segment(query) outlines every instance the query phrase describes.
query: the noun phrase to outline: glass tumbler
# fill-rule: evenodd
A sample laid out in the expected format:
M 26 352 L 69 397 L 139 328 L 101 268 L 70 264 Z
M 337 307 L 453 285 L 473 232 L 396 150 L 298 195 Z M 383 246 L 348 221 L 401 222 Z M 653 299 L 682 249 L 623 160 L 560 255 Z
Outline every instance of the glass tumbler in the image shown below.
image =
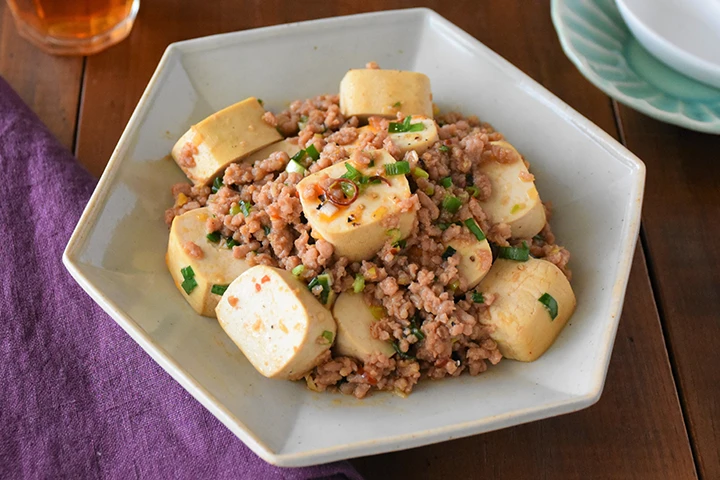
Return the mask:
M 14 18 L 18 31 L 22 36 L 48 53 L 60 55 L 87 55 L 96 53 L 123 40 L 130 33 L 139 8 L 140 0 L 6 0 Z

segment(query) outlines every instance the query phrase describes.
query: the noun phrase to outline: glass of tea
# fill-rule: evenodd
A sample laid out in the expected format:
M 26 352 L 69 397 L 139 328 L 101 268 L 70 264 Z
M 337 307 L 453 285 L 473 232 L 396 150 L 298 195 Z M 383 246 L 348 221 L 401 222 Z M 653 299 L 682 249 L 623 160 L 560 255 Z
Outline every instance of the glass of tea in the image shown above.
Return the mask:
M 140 0 L 6 0 L 14 17 L 20 35 L 49 53 L 61 55 L 87 55 L 96 53 L 123 40 L 131 31 L 139 6 Z

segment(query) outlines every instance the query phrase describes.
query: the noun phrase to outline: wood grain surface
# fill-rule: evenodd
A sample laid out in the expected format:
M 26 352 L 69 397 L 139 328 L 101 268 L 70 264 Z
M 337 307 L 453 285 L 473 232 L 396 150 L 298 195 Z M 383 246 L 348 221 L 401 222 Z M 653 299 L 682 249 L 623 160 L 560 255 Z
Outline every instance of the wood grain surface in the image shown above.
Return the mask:
M 715 343 L 720 336 L 720 221 L 720 137 L 693 132 L 658 122 L 622 106 L 619 113 L 627 146 L 646 162 L 647 180 L 643 217 L 644 240 L 649 254 L 656 292 L 673 359 L 682 401 L 689 423 L 690 436 L 695 447 L 698 468 L 702 478 L 720 479 L 720 349 Z
M 598 404 L 581 412 L 486 434 L 405 451 L 351 460 L 367 478 L 478 478 L 511 479 L 601 478 L 674 479 L 697 478 L 696 463 L 703 478 L 720 478 L 719 439 L 712 423 L 720 424 L 719 354 L 712 341 L 719 335 L 720 275 L 713 266 L 720 261 L 720 249 L 713 241 L 720 233 L 720 196 L 718 192 L 720 139 L 660 124 L 628 109 L 615 107 L 609 98 L 586 81 L 563 55 L 551 23 L 548 1 L 490 0 L 479 2 L 471 0 L 413 2 L 397 0 L 287 2 L 282 0 L 254 1 L 217 0 L 210 9 L 207 1 L 195 0 L 144 0 L 133 32 L 126 41 L 86 60 L 45 56 L 16 36 L 7 8 L 0 2 L 0 71 L 64 143 L 71 147 L 77 124 L 76 155 L 94 173 L 99 175 L 168 43 L 198 36 L 323 17 L 414 6 L 429 6 L 488 45 L 612 135 L 627 140 L 629 148 L 648 163 L 643 242 L 637 249 L 605 390 Z M 673 368 L 681 391 L 679 401 Z M 668 336 L 670 359 L 662 324 Z
M 0 0 L 0 73 L 64 145 L 70 149 L 73 147 L 83 66 L 83 59 L 76 57 L 54 57 L 44 53 L 20 37 L 15 29 L 11 12 L 4 1 Z

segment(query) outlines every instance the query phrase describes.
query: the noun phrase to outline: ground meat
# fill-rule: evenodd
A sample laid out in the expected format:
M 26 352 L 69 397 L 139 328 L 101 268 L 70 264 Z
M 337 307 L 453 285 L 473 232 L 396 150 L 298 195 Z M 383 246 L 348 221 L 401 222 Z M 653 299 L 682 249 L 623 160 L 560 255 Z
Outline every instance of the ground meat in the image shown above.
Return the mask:
M 289 159 L 285 152 L 275 152 L 252 165 L 230 164 L 222 175 L 223 185 L 213 194 L 210 188 L 179 184 L 171 188 L 175 203 L 165 214 L 167 223 L 183 212 L 207 205 L 211 214 L 206 221 L 207 232 L 220 232 L 225 243 L 233 239 L 232 256 L 251 265 L 263 264 L 291 270 L 300 265 L 305 268 L 297 277 L 305 283 L 324 272 L 332 277 L 332 289 L 337 295 L 352 289 L 357 274 L 364 279 L 363 298 L 378 319 L 369 327 L 371 337 L 393 343 L 396 353 L 390 357 L 376 352 L 364 361 L 326 353 L 305 379 L 309 388 L 318 391 L 332 390 L 362 398 L 374 390 L 392 391 L 401 395 L 408 395 L 421 377 L 436 379 L 463 374 L 478 375 L 502 359 L 490 327 L 477 321 L 496 300 L 495 294 L 468 289 L 468 283 L 459 271 L 460 254 L 445 254 L 448 242 L 475 238 L 463 222 L 472 218 L 494 246 L 518 245 L 526 241 L 533 256 L 555 263 L 570 279 L 569 252 L 557 243 L 548 223 L 533 239 L 512 239 L 509 224 L 491 222 L 481 206 L 493 193 L 491 182 L 481 169 L 483 162 L 509 163 L 524 159 L 516 152 L 491 144 L 504 137 L 475 116 L 464 117 L 456 111 L 436 116 L 440 139 L 419 157 L 414 151 L 403 155 L 388 138 L 389 118 L 371 117 L 367 120 L 371 128 L 360 131 L 360 119 L 341 115 L 338 95 L 323 95 L 292 103 L 284 112 L 264 114 L 263 120 L 304 149 L 313 144 L 320 156 L 307 167 L 313 173 L 350 158 L 361 170 L 373 161 L 370 149 L 385 148 L 397 159 L 407 160 L 415 174 L 407 176 L 413 195 L 397 203 L 401 212 L 415 211 L 418 215 L 408 235 L 400 243 L 390 237 L 373 258 L 356 263 L 336 255 L 334 246 L 314 232 L 304 216 L 299 198 L 317 195 L 314 188 L 298 193 L 297 185 L 304 176 L 284 171 Z M 385 217 L 381 223 L 386 230 L 399 227 L 399 215 Z M 202 258 L 201 246 L 189 242 L 183 247 L 190 256 Z M 450 194 L 460 199 L 460 208 L 450 211 L 443 203 Z M 476 304 L 474 294 L 483 292 L 483 302 Z M 520 180 L 534 181 L 532 174 L 524 173 Z M 318 296 L 323 287 L 317 286 L 311 291 Z M 547 219 L 551 217 L 551 205 L 546 205 Z M 366 68 L 380 68 L 372 61 Z M 320 183 L 334 181 L 328 175 Z M 185 154 L 193 153 L 188 143 Z
M 200 246 L 190 240 L 183 245 L 183 251 L 191 257 L 196 259 L 200 259 L 204 258 L 204 253 Z
M 187 168 L 191 168 L 196 166 L 194 157 L 198 152 L 197 147 L 191 142 L 186 142 L 183 146 L 177 159 L 177 162 L 180 167 Z
M 187 183 L 179 183 L 172 186 L 171 190 L 174 200 L 174 205 L 165 211 L 164 218 L 166 224 L 170 226 L 175 216 L 178 216 L 191 210 L 206 206 L 211 191 L 210 187 L 202 186 L 193 186 Z

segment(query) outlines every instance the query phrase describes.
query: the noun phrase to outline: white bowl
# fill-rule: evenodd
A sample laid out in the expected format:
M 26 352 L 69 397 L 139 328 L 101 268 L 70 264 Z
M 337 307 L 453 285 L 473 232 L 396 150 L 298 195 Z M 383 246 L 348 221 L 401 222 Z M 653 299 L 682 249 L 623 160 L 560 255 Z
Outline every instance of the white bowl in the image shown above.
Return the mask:
M 704 83 L 720 88 L 720 1 L 716 0 L 616 0 L 619 11 L 633 34 L 644 47 L 659 59 L 668 65 L 686 75 Z
M 110 162 L 66 249 L 63 262 L 78 282 L 163 368 L 256 453 L 269 462 L 286 466 L 298 466 L 407 448 L 475 434 L 582 409 L 596 402 L 601 394 L 620 313 L 639 226 L 645 166 L 619 143 L 499 56 L 431 10 L 415 9 L 320 20 L 207 37 L 173 44 L 167 49 L 112 155 Z M 529 365 L 506 360 L 481 376 L 422 382 L 408 399 L 380 392 L 362 401 L 336 394 L 316 394 L 302 384 L 266 379 L 257 373 L 213 320 L 200 317 L 187 306 L 167 273 L 164 260 L 168 231 L 162 220 L 164 209 L 172 202 L 168 187 L 185 177 L 167 155 L 175 141 L 189 126 L 213 112 L 253 94 L 264 100 L 267 108 L 278 111 L 290 100 L 336 90 L 345 71 L 374 59 L 385 67 L 420 71 L 430 75 L 435 99 L 443 110 L 460 109 L 492 122 L 531 161 L 541 195 L 555 204 L 553 224 L 558 237 L 573 253 L 574 286 L 578 301 L 578 310 L 554 346 L 539 360 Z

